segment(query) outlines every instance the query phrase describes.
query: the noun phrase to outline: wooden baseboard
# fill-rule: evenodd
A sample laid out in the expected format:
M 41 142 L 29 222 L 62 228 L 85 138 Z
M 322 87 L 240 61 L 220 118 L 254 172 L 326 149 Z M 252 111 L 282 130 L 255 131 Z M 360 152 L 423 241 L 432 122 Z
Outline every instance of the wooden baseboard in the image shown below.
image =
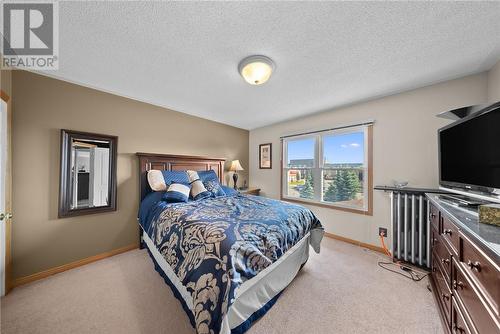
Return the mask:
M 138 244 L 133 244 L 127 246 L 93 256 L 56 267 L 45 270 L 28 276 L 18 278 L 13 280 L 11 287 L 12 288 L 29 283 L 48 277 L 55 274 L 59 273 L 82 266 L 100 260 L 116 255 L 138 248 Z
M 356 245 L 362 247 L 375 251 L 385 254 L 384 248 L 362 242 L 352 239 L 344 237 L 334 234 L 327 232 L 325 232 L 324 236 L 334 239 L 342 241 Z

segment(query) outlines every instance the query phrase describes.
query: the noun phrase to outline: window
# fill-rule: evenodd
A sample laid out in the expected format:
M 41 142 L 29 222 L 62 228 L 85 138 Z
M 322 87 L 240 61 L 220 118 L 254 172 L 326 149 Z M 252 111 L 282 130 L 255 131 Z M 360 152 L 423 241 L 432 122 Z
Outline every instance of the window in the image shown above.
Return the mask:
M 282 199 L 326 206 L 371 215 L 371 146 L 372 124 L 324 131 L 304 135 L 290 136 L 283 139 L 283 166 Z

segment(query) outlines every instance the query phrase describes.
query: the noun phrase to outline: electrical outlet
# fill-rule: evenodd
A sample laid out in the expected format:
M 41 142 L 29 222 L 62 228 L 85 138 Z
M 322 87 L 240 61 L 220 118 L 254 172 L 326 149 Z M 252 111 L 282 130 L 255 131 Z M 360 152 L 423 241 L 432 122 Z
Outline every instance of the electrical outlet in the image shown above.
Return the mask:
M 387 237 L 387 228 L 385 228 L 379 227 L 379 236 L 382 235 L 383 237 Z

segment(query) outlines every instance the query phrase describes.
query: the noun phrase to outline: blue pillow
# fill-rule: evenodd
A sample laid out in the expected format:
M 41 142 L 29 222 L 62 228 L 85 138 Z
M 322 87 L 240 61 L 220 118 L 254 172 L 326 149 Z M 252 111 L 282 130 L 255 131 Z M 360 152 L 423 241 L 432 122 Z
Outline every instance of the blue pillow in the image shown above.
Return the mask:
M 167 189 L 170 184 L 175 183 L 189 184 L 189 178 L 186 172 L 184 171 L 162 171 L 162 173 L 167 187 Z
M 208 180 L 212 180 L 214 179 L 219 180 L 217 175 L 214 170 L 209 170 L 207 171 L 197 171 L 199 177 L 202 182 L 204 182 Z
M 217 197 L 224 196 L 226 195 L 220 184 L 219 179 L 217 175 L 214 170 L 210 170 L 208 171 L 198 171 L 198 175 L 203 183 L 205 187 L 208 191 L 212 193 L 213 197 Z
M 225 196 L 230 196 L 237 195 L 239 192 L 236 190 L 234 188 L 222 185 L 221 186 L 221 187 L 225 193 L 227 195 Z
M 163 200 L 170 203 L 181 202 L 188 202 L 190 193 L 191 187 L 188 183 L 175 183 L 175 182 L 170 184 L 168 188 L 163 197 Z

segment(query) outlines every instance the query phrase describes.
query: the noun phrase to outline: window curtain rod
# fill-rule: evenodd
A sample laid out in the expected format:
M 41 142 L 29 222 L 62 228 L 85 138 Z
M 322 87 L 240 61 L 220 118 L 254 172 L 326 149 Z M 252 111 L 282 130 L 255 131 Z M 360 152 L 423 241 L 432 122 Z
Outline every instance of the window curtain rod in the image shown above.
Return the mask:
M 327 129 L 313 131 L 300 133 L 291 135 L 281 136 L 280 139 L 282 139 L 299 136 L 324 132 L 335 130 L 345 129 L 348 128 L 361 126 L 368 125 L 373 125 L 375 121 L 371 120 L 372 121 L 369 121 L 353 124 L 341 126 L 336 127 Z

